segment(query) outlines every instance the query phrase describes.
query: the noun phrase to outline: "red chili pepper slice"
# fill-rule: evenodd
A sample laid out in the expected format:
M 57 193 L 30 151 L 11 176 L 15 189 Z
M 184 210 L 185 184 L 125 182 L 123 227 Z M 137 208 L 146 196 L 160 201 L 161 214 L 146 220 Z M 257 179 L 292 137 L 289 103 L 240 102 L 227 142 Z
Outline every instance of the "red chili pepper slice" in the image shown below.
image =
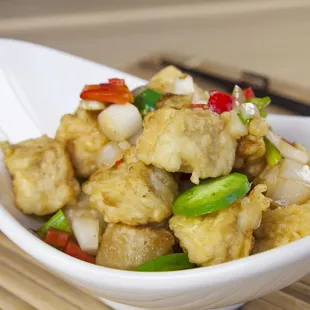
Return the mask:
M 206 110 L 207 108 L 208 110 L 208 105 L 206 104 L 191 104 L 190 103 L 189 108 L 201 108 Z
M 246 99 L 250 98 L 254 98 L 255 96 L 255 94 L 252 88 L 250 86 L 249 88 L 245 88 L 243 91 L 244 95 Z
M 64 248 L 67 244 L 70 236 L 69 233 L 53 228 L 49 228 L 45 235 L 44 239 L 44 243 L 45 242 L 53 246 L 60 248 Z
M 114 78 L 116 79 L 110 79 L 108 83 L 103 83 L 96 85 L 86 85 L 80 95 L 80 98 L 84 100 L 93 100 L 101 102 L 114 103 L 124 104 L 125 103 L 134 101 L 134 97 L 132 93 L 125 84 L 124 80 Z
M 114 167 L 117 168 L 118 168 L 123 161 L 122 159 L 117 161 L 116 160 Z
M 125 86 L 125 81 L 126 80 L 117 78 L 113 78 L 108 80 L 109 82 L 109 84 L 120 86 Z
M 133 99 L 133 94 L 129 92 L 123 92 L 103 91 L 99 89 L 100 90 L 91 90 L 83 91 L 80 96 L 81 99 L 86 100 L 93 100 L 105 103 L 105 102 L 112 103 L 124 104 L 128 102 L 133 102 L 134 98 Z
M 210 94 L 208 105 L 210 110 L 219 114 L 223 113 L 224 112 L 232 110 L 233 106 L 233 103 L 234 99 L 231 95 L 217 91 L 212 91 Z
M 95 257 L 94 257 L 83 251 L 82 250 L 77 243 L 76 244 L 73 240 L 69 240 L 64 250 L 64 253 L 76 258 L 90 263 L 95 264 Z

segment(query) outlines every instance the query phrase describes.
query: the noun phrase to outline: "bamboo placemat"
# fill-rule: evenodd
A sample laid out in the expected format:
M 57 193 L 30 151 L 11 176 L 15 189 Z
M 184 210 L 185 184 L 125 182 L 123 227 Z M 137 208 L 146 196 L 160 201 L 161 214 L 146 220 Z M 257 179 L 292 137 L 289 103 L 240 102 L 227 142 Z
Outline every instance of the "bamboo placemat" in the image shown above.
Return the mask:
M 60 279 L 49 271 L 43 266 L 17 247 L 0 232 L 0 310 L 98 310 L 107 310 L 111 309 L 102 303 L 95 297 L 86 292 L 84 292 Z M 300 281 L 281 291 L 273 293 L 256 300 L 250 302 L 243 306 L 241 310 L 310 310 L 310 275 Z M 126 70 L 126 71 L 146 79 L 149 79 L 158 69 L 158 57 L 152 57 L 135 64 Z M 269 112 L 284 114 L 292 114 L 287 111 L 276 107 L 270 107 Z M 202 80 L 198 80 L 200 85 L 209 89 L 214 87 L 218 88 L 218 85 L 212 85 Z

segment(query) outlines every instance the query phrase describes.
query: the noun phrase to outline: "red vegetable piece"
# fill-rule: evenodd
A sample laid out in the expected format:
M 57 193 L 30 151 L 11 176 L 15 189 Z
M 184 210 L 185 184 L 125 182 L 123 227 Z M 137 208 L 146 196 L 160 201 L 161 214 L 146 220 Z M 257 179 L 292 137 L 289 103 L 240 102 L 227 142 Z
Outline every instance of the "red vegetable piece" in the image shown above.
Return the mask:
M 219 114 L 223 113 L 224 112 L 232 110 L 233 106 L 233 103 L 234 99 L 231 95 L 217 91 L 212 91 L 210 94 L 208 105 L 210 110 Z
M 252 88 L 250 86 L 249 88 L 245 88 L 243 91 L 244 95 L 246 99 L 250 98 L 254 98 L 255 96 L 255 94 Z
M 110 82 L 108 83 L 114 85 L 119 86 L 125 86 L 125 81 L 126 80 L 117 78 L 113 78 L 108 80 Z
M 191 104 L 190 103 L 189 108 L 197 108 L 208 109 L 208 105 L 206 104 Z
M 77 243 L 76 244 L 73 240 L 69 240 L 64 250 L 64 253 L 76 258 L 90 263 L 95 264 L 95 257 L 92 256 L 82 250 Z
M 130 92 L 121 92 L 110 90 L 98 89 L 95 89 L 91 90 L 87 90 L 82 92 L 80 96 L 81 99 L 86 100 L 93 100 L 101 102 L 115 103 L 124 104 L 128 102 L 133 102 L 134 98 L 132 93 Z
M 49 228 L 45 235 L 44 239 L 44 243 L 45 242 L 53 246 L 60 248 L 64 248 L 67 244 L 70 236 L 69 233 L 53 228 Z
M 122 159 L 117 161 L 116 160 L 114 167 L 117 168 L 118 168 L 123 161 Z
M 134 102 L 134 97 L 126 85 L 124 80 L 114 78 L 116 79 L 110 79 L 108 83 L 102 83 L 98 85 L 86 85 L 80 95 L 80 98 L 84 100 L 93 100 L 106 103 L 116 103 L 123 104 L 129 102 Z

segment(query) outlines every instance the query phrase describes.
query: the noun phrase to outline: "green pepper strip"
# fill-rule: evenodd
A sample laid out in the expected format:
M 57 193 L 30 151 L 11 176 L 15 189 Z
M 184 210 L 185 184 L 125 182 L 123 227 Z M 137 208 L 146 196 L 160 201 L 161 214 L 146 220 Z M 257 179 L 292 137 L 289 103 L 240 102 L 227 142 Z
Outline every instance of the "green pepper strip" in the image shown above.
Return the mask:
M 260 113 L 260 116 L 265 118 L 267 115 L 267 114 L 264 109 L 270 104 L 271 100 L 272 99 L 268 96 L 261 98 L 254 97 L 252 98 L 248 98 L 247 101 L 252 103 L 256 105 Z
M 208 179 L 188 189 L 176 197 L 172 203 L 174 215 L 179 215 L 191 217 L 192 216 L 198 216 L 212 213 L 229 206 L 235 201 L 248 193 L 251 187 L 251 185 L 245 175 L 238 173 L 233 173 L 228 175 L 215 178 Z
M 38 229 L 38 234 L 42 237 L 44 236 L 48 229 L 52 227 L 61 231 L 67 232 L 71 234 L 72 232 L 71 228 L 62 210 L 59 210 L 58 212 L 54 214 L 51 218 Z
M 150 112 L 154 111 L 156 108 L 156 104 L 159 99 L 160 99 L 161 95 L 161 94 L 151 89 L 147 89 L 135 97 L 134 102 L 134 103 L 140 112 L 143 118 L 144 117 Z
M 264 139 L 265 143 L 266 151 L 265 156 L 267 163 L 270 167 L 272 167 L 278 164 L 282 159 L 281 153 L 279 151 L 274 144 L 273 144 L 266 138 Z
M 188 258 L 188 254 L 186 253 L 177 253 L 173 254 L 170 254 L 158 257 L 154 259 L 150 260 L 136 268 L 136 271 L 152 272 L 157 271 L 174 271 L 179 270 L 190 269 L 195 267 L 195 264 L 191 263 Z
M 239 118 L 245 126 L 246 125 L 250 122 L 250 119 L 247 119 L 244 117 L 243 116 L 239 111 L 237 114 Z

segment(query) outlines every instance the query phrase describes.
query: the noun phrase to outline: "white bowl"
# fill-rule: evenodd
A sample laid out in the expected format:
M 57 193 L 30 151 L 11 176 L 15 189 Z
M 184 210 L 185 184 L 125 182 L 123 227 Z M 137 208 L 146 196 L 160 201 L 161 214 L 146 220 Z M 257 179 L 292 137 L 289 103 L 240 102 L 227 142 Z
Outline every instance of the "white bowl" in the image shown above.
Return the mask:
M 0 229 L 15 243 L 26 252 L 65 279 L 78 286 L 86 289 L 106 300 L 117 309 L 132 309 L 119 304 L 150 309 L 173 309 L 177 310 L 214 309 L 239 304 L 283 288 L 298 280 L 310 271 L 310 237 L 270 251 L 216 266 L 174 272 L 152 273 L 131 272 L 111 269 L 85 263 L 54 249 L 38 239 L 26 229 L 40 226 L 39 221 L 24 215 L 14 207 L 10 178 L 1 161 L 0 163 Z M 79 92 L 85 83 L 95 83 L 103 81 L 110 77 L 124 77 L 131 88 L 145 83 L 143 80 L 113 69 L 54 50 L 28 43 L 4 39 L 0 41 L 0 81 L 0 126 L 8 137 L 14 142 L 44 133 L 54 136 L 61 115 L 73 111 L 77 105 Z M 268 117 L 275 129 L 289 139 L 295 139 L 310 147 L 308 136 L 310 129 L 309 118 L 281 116 Z

